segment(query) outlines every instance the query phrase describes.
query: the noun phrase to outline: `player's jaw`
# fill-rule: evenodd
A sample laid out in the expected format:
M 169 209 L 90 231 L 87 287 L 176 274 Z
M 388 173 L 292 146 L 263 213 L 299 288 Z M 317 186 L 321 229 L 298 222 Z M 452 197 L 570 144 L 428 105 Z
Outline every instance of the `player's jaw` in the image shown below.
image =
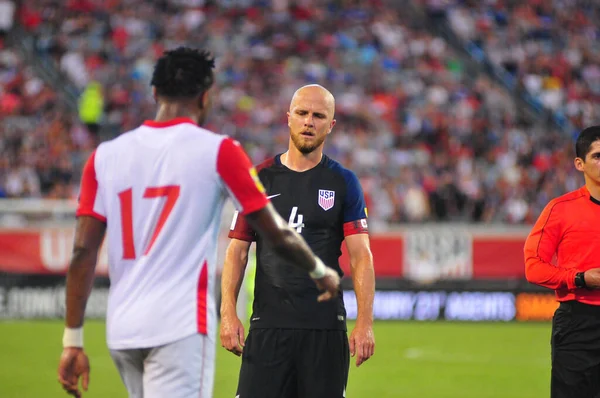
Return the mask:
M 291 133 L 291 138 L 294 145 L 302 154 L 308 154 L 312 152 L 321 146 L 326 138 L 326 134 L 319 135 L 313 130 L 306 129 L 295 133 Z

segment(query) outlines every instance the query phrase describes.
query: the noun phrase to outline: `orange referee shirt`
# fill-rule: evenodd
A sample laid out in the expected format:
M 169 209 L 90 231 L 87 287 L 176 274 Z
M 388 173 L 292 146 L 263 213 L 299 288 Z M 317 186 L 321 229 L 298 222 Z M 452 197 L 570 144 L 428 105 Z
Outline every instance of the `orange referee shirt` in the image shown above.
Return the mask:
M 589 192 L 585 186 L 577 190 L 552 200 L 542 212 L 527 239 L 525 244 L 524 251 L 526 277 L 529 282 L 556 290 L 557 301 L 577 300 L 586 304 L 600 305 L 600 290 L 579 289 L 575 287 L 574 280 L 576 273 L 590 269 L 600 267 L 600 201 L 591 197 Z M 556 263 L 551 263 L 556 253 Z

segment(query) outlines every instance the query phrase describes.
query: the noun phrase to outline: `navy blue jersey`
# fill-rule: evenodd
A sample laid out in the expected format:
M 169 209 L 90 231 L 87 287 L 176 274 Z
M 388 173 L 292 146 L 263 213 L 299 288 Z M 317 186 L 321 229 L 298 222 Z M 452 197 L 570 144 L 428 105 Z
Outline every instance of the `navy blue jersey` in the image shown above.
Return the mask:
M 317 166 L 304 172 L 296 172 L 283 165 L 278 154 L 257 167 L 259 177 L 266 189 L 272 203 L 278 212 L 306 241 L 311 248 L 327 265 L 343 275 L 339 262 L 342 242 L 346 236 L 358 233 L 368 233 L 367 222 L 367 212 L 363 193 L 356 175 L 325 155 Z M 285 262 L 276 255 L 266 242 L 257 236 L 242 216 L 237 216 L 228 237 L 257 243 L 257 268 L 251 328 L 339 329 L 346 330 L 346 314 L 341 293 L 336 299 L 323 303 L 317 303 L 318 290 L 306 271 Z

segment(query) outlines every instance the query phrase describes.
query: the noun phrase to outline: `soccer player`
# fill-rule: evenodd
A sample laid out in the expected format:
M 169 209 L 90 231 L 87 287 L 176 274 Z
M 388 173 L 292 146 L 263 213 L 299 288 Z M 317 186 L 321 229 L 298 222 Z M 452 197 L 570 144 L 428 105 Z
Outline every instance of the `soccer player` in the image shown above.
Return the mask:
M 600 125 L 584 129 L 579 135 L 575 143 L 576 157 L 574 161 L 576 169 L 584 174 L 585 186 L 550 201 L 539 217 L 526 241 L 524 250 L 526 277 L 529 282 L 555 290 L 557 299 L 560 303 L 553 317 L 551 341 L 551 398 L 594 398 L 600 396 L 600 289 L 600 194 Z
M 73 254 L 67 277 L 66 296 L 66 326 L 63 338 L 63 350 L 58 371 L 59 381 L 71 395 L 80 396 L 79 377 L 85 391 L 89 382 L 89 363 L 83 348 L 83 324 L 86 301 L 91 291 L 98 251 L 106 230 L 108 238 L 110 286 L 107 315 L 107 344 L 130 397 L 208 398 L 212 396 L 216 330 L 215 276 L 216 262 L 216 241 L 223 205 L 229 193 L 245 218 L 278 255 L 298 267 L 298 273 L 310 275 L 325 291 L 318 299 L 325 300 L 335 296 L 339 289 L 339 276 L 312 253 L 304 241 L 273 209 L 249 160 L 237 142 L 199 127 L 207 114 L 213 77 L 214 60 L 207 54 L 186 47 L 167 52 L 157 62 L 152 78 L 153 92 L 159 107 L 155 119 L 98 147 L 84 166 Z
M 243 215 L 237 215 L 233 223 L 222 276 L 222 293 L 220 338 L 223 347 L 237 355 L 243 355 L 237 394 L 241 398 L 342 398 L 345 394 L 351 352 L 359 366 L 374 354 L 374 337 L 372 329 L 372 309 L 374 293 L 374 274 L 368 234 L 367 212 L 361 187 L 355 174 L 323 154 L 324 141 L 334 126 L 334 96 L 318 84 L 301 87 L 294 95 L 287 114 L 290 138 L 288 151 L 266 161 L 259 166 L 259 175 L 275 208 L 304 239 L 326 264 L 342 274 L 338 261 L 342 240 L 346 241 L 358 304 L 358 315 L 355 328 L 348 339 L 346 332 L 346 312 L 341 294 L 336 300 L 323 303 L 316 302 L 318 292 L 305 274 L 276 257 L 271 249 Z M 248 337 L 244 342 L 244 329 L 236 314 L 236 302 L 248 256 L 249 247 L 254 240 L 257 244 L 257 268 L 255 282 L 255 296 Z

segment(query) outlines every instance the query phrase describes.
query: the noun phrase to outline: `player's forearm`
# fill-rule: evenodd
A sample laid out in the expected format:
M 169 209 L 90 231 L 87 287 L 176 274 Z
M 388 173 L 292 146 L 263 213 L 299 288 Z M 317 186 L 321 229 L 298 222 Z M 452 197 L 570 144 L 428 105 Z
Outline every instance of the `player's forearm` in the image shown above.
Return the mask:
M 246 267 L 248 257 L 246 252 L 245 256 L 238 253 L 237 255 L 229 252 L 228 250 L 223 270 L 221 284 L 222 291 L 221 308 L 221 316 L 236 312 L 237 299 L 242 285 L 244 272 Z
M 75 247 L 73 251 L 73 256 L 67 273 L 66 290 L 66 326 L 70 328 L 76 328 L 81 327 L 83 323 L 86 304 L 92 289 L 95 273 L 95 269 L 97 258 L 97 250 L 81 247 Z
M 526 257 L 526 263 L 525 272 L 527 280 L 531 283 L 552 289 L 575 289 L 575 274 L 581 270 L 574 268 L 568 268 L 558 267 L 535 256 Z
M 373 321 L 373 306 L 375 287 L 375 280 L 372 256 L 365 256 L 359 259 L 353 269 L 352 275 L 353 283 L 357 301 L 357 324 L 362 324 L 371 325 Z

